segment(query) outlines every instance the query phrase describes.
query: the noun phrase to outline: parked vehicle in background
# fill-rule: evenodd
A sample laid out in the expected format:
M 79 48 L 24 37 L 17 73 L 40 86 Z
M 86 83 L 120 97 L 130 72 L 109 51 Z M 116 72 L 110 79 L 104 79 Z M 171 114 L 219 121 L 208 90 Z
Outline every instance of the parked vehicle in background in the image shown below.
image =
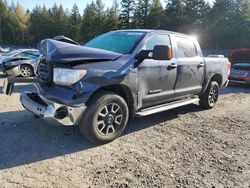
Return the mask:
M 13 77 L 21 76 L 24 77 L 30 77 L 35 75 L 38 65 L 39 55 L 39 51 L 34 49 L 18 49 L 20 50 L 15 50 L 5 54 L 0 57 L 0 72 L 2 72 L 2 75 Z
M 230 83 L 250 84 L 250 49 L 234 49 L 229 51 L 229 59 L 232 65 L 229 77 Z
M 5 48 L 0 47 L 0 56 L 8 52 L 9 52 L 9 48 L 3 49 Z
M 21 49 L 19 50 L 15 50 L 5 54 L 1 57 L 0 55 L 0 78 L 12 77 L 16 77 L 20 76 L 25 77 L 29 77 L 33 76 L 37 73 L 37 69 L 39 62 L 39 51 L 34 49 Z M 55 40 L 71 44 L 80 45 L 79 43 L 69 38 L 62 35 L 60 35 L 53 38 L 53 40 Z
M 166 31 L 148 30 L 124 30 L 106 33 L 92 40 L 83 46 L 75 45 L 50 39 L 42 41 L 40 47 L 41 57 L 38 70 L 38 76 L 39 82 L 37 83 L 38 93 L 22 93 L 21 98 L 22 105 L 29 111 L 38 116 L 53 118 L 66 125 L 79 125 L 81 133 L 92 142 L 101 143 L 110 142 L 122 134 L 130 118 L 134 116 L 145 116 L 193 103 L 199 102 L 200 106 L 207 109 L 213 108 L 218 100 L 219 88 L 227 86 L 229 70 L 228 68 L 229 60 L 220 56 L 204 58 L 200 46 L 194 38 L 183 34 Z M 8 92 L 5 84 L 4 90 Z

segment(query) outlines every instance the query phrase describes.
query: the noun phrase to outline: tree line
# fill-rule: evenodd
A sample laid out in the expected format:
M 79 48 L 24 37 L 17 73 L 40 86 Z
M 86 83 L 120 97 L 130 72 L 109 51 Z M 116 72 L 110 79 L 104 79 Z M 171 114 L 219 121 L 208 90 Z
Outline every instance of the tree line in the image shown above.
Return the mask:
M 35 46 L 40 40 L 53 37 L 59 35 L 65 35 L 83 44 L 97 35 L 113 30 L 122 29 L 162 29 L 180 32 L 193 35 L 196 35 L 203 48 L 229 48 L 250 47 L 250 0 L 216 0 L 213 5 L 208 4 L 205 0 L 167 0 L 165 8 L 162 4 L 160 0 L 128 0 L 114 1 L 112 6 L 107 8 L 102 0 L 96 0 L 86 5 L 82 14 L 80 13 L 79 8 L 75 3 L 71 10 L 64 9 L 62 5 L 54 5 L 51 9 L 44 6 L 37 5 L 33 10 L 26 10 L 18 3 L 16 4 L 12 3 L 9 5 L 5 0 L 0 0 L 0 45 L 5 44 L 10 45 L 31 45 Z

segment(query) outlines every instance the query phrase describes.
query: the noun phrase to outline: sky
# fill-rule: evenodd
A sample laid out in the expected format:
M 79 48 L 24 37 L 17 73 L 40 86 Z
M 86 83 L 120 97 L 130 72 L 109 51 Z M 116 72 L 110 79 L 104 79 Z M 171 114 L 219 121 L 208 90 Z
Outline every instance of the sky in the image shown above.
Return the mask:
M 31 10 L 37 5 L 41 5 L 41 6 L 45 4 L 48 8 L 52 7 L 55 3 L 59 5 L 60 4 L 62 4 L 64 8 L 68 8 L 70 11 L 71 9 L 75 3 L 77 4 L 82 14 L 83 12 L 83 10 L 87 3 L 89 3 L 93 1 L 91 0 L 8 0 L 6 1 L 10 4 L 12 1 L 16 3 L 19 2 L 23 7 L 23 8 Z M 113 1 L 114 0 L 103 0 L 106 6 L 111 6 Z M 165 0 L 161 0 L 163 5 L 165 6 Z M 215 0 L 206 0 L 209 1 L 211 3 Z

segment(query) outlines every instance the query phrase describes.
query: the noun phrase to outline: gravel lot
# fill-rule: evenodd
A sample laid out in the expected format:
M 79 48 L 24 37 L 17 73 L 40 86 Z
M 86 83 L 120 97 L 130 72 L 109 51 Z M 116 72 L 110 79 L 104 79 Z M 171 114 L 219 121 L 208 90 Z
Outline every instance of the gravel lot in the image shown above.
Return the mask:
M 231 87 L 223 90 L 218 105 L 214 109 L 205 111 L 194 105 L 187 106 L 147 117 L 133 120 L 129 125 L 125 134 L 120 138 L 109 144 L 101 146 L 93 145 L 80 136 L 77 127 L 61 127 L 56 122 L 36 119 L 28 112 L 23 109 L 18 100 L 20 92 L 34 89 L 29 85 L 19 85 L 11 97 L 0 95 L 0 187 L 212 187 L 250 187 L 250 87 Z M 2 84 L 0 80 L 0 91 Z

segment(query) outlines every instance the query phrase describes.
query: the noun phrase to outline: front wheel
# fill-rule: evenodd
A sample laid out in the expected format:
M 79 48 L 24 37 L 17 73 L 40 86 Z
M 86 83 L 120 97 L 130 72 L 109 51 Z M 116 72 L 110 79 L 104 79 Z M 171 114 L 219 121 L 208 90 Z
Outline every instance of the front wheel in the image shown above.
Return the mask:
M 94 96 L 89 103 L 88 107 L 80 123 L 80 131 L 86 138 L 95 143 L 99 143 L 101 144 L 106 143 L 112 141 L 118 137 L 122 134 L 128 122 L 129 114 L 128 107 L 124 99 L 120 96 L 112 92 L 101 92 Z
M 216 104 L 218 100 L 219 92 L 219 84 L 215 81 L 211 81 L 208 87 L 205 92 L 205 93 L 200 96 L 200 106 L 206 109 L 210 109 L 214 107 Z

